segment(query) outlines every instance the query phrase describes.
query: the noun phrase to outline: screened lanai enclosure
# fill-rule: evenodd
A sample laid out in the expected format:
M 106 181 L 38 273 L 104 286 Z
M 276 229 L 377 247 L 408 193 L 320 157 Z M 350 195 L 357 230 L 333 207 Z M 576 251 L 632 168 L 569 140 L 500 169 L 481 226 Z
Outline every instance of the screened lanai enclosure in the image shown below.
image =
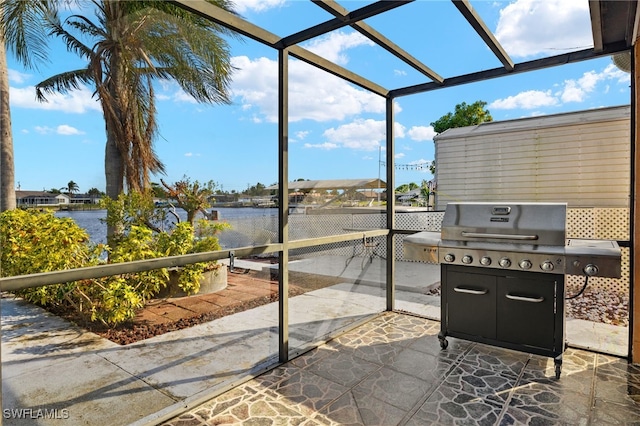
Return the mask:
M 179 349 L 182 339 L 145 343 L 127 348 L 108 348 L 104 357 L 114 365 L 121 365 L 174 399 L 155 420 L 160 419 L 178 405 L 191 406 L 213 391 L 218 393 L 247 377 L 257 375 L 375 318 L 388 310 L 441 321 L 441 260 L 412 255 L 403 242 L 420 232 L 431 232 L 439 238 L 448 203 L 487 201 L 470 195 L 456 201 L 437 191 L 446 175 L 436 176 L 423 205 L 401 205 L 392 190 L 398 186 L 398 128 L 395 124 L 400 100 L 416 97 L 423 103 L 436 102 L 450 92 L 461 99 L 475 85 L 520 75 L 533 80 L 543 78 L 545 70 L 612 56 L 627 61 L 631 75 L 631 100 L 616 128 L 623 147 L 615 163 L 617 174 L 626 180 L 610 205 L 583 203 L 586 197 L 566 200 L 566 222 L 560 225 L 567 238 L 608 240 L 620 249 L 619 272 L 600 277 L 591 266 L 595 253 L 576 269 L 566 268 L 567 291 L 579 292 L 585 279 L 571 271 L 589 270 L 590 288 L 627 297 L 628 308 L 620 310 L 620 335 L 614 346 L 598 346 L 597 351 L 609 353 L 635 363 L 640 363 L 639 287 L 635 278 L 637 197 L 636 148 L 636 41 L 639 11 L 636 1 L 588 1 L 593 45 L 516 63 L 469 1 L 313 1 L 296 2 L 296 15 L 283 6 L 281 13 L 287 17 L 288 34 L 275 34 L 271 22 L 253 22 L 201 0 L 172 0 L 175 5 L 237 33 L 244 43 L 255 45 L 277 66 L 277 77 L 267 84 L 278 103 L 270 105 L 271 117 L 278 124 L 264 134 L 260 152 L 247 152 L 242 143 L 249 139 L 240 123 L 216 123 L 215 110 L 189 117 L 189 126 L 237 126 L 237 141 L 212 141 L 212 150 L 205 154 L 214 168 L 217 161 L 238 162 L 238 180 L 242 180 L 243 159 L 251 155 L 263 158 L 262 167 L 278 178 L 267 204 L 249 217 L 219 215 L 232 226 L 220 234 L 222 249 L 218 251 L 31 275 L 0 278 L 2 291 L 178 266 L 215 259 L 228 266 L 229 273 L 277 283 L 279 299 L 246 312 L 244 317 L 224 317 L 222 327 L 205 325 L 186 340 L 199 347 L 195 356 L 190 348 Z M 384 142 L 375 147 L 370 177 L 336 179 L 354 158 L 341 154 L 315 155 L 293 149 L 302 139 L 290 129 L 302 104 L 340 104 L 339 93 L 320 99 L 293 97 L 292 74 L 310 76 L 305 83 L 314 85 L 319 72 L 345 84 L 334 86 L 353 91 L 377 107 L 373 112 L 381 118 Z M 315 39 L 347 28 L 366 37 L 374 52 L 367 63 L 351 64 L 316 53 L 305 47 Z M 408 85 L 394 86 L 393 80 L 375 81 L 367 73 L 383 55 L 413 72 Z M 458 51 L 432 55 L 427 46 L 438 44 L 441 37 L 454 38 L 458 31 L 473 35 L 473 45 L 460 45 Z M 307 184 L 290 170 L 310 158 L 331 173 Z M 456 18 L 451 23 L 452 33 L 440 34 L 429 31 L 428 20 L 437 19 L 440 8 L 453 8 Z M 465 168 L 483 149 L 473 152 L 462 149 L 460 171 L 448 171 L 453 180 L 466 172 Z M 510 221 L 502 199 L 494 207 L 492 223 Z M 185 361 L 155 356 L 169 347 L 184 352 Z M 484 266 L 529 269 L 526 263 L 507 264 L 497 257 Z M 464 60 L 466 48 L 487 56 L 481 65 Z M 408 29 L 403 22 L 409 16 L 424 16 L 425 26 Z M 553 202 L 562 202 L 562 184 L 544 186 L 545 196 L 558 192 Z M 424 50 L 409 51 L 400 40 L 423 39 Z M 566 280 L 559 263 L 576 264 L 568 258 L 552 265 L 554 278 Z M 593 145 L 606 145 L 610 135 L 604 134 L 589 142 Z M 181 379 L 170 383 L 167 374 L 178 371 Z M 144 368 L 135 364 L 135 359 L 153 359 Z M 609 158 L 601 156 L 594 160 L 604 169 Z M 510 141 L 502 138 L 500 151 L 509 150 Z M 492 244 L 503 238 L 491 232 Z M 572 342 L 585 348 L 593 343 Z M 498 200 L 503 188 L 494 188 Z M 480 266 L 479 258 L 468 259 Z M 541 201 L 518 199 L 522 203 Z
M 631 49 L 637 23 L 635 2 L 589 1 L 593 47 L 519 63 L 511 58 L 469 1 L 455 1 L 451 3 L 460 13 L 459 31 L 474 31 L 486 54 L 495 59 L 496 67 L 488 69 L 474 69 L 472 64 L 467 63 L 445 73 L 438 71 L 444 65 L 424 52 L 410 52 L 368 23 L 384 19 L 402 21 L 402 13 L 428 13 L 427 2 L 384 1 L 361 4 L 349 10 L 334 1 L 313 1 L 310 5 L 322 10 L 317 23 L 283 36 L 202 2 L 176 1 L 184 8 L 212 20 L 278 52 L 278 114 L 278 198 L 280 202 L 277 233 L 271 225 L 270 240 L 282 244 L 279 256 L 281 294 L 286 294 L 295 274 L 307 273 L 310 279 L 327 274 L 345 279 L 339 294 L 345 298 L 338 304 L 331 303 L 335 315 L 348 310 L 347 306 L 360 304 L 365 296 L 374 298 L 365 310 L 351 319 L 383 310 L 399 309 L 424 315 L 435 312 L 429 294 L 439 283 L 439 268 L 435 265 L 421 265 L 404 258 L 402 243 L 405 236 L 420 230 L 439 231 L 442 212 L 399 210 L 394 197 L 387 197 L 386 207 L 377 211 L 346 211 L 314 209 L 301 216 L 289 214 L 289 194 L 296 188 L 288 172 L 297 159 L 290 155 L 289 123 L 292 114 L 289 97 L 289 68 L 291 61 L 301 61 L 333 75 L 384 99 L 386 107 L 385 122 L 384 178 L 387 188 L 396 188 L 394 120 L 394 101 L 407 96 L 423 96 L 428 103 L 429 95 L 459 86 L 467 87 L 487 80 L 527 73 L 536 79 L 536 71 L 606 56 L 625 57 Z M 385 54 L 392 55 L 418 72 L 422 81 L 405 87 L 386 87 L 368 79 L 365 72 L 357 73 L 301 47 L 303 43 L 345 27 L 351 27 L 375 43 Z M 617 201 L 610 207 L 627 219 L 605 218 L 604 223 L 614 219 L 620 229 L 610 236 L 621 244 L 625 260 L 625 276 L 609 286 L 632 291 L 631 278 L 633 261 L 629 253 L 633 233 L 632 204 L 626 200 Z M 279 312 L 280 323 L 279 346 L 280 359 L 285 360 L 292 349 L 299 344 L 290 338 L 296 335 L 296 298 L 280 301 Z M 584 215 L 572 229 L 594 228 L 593 211 L 573 202 L 568 207 L 579 208 L 570 217 Z M 410 31 L 411 37 L 423 37 L 430 43 L 438 43 L 437 35 L 425 35 L 417 28 Z M 632 120 L 629 116 L 628 144 L 630 153 L 634 137 Z M 317 319 L 315 325 L 324 331 L 333 318 Z M 633 313 L 630 313 L 631 330 L 628 339 L 633 342 Z M 589 229 L 585 235 L 599 235 L 603 230 Z M 626 166 L 631 172 L 626 176 L 634 176 L 633 161 Z M 633 193 L 632 177 L 627 188 Z M 439 205 L 447 203 L 440 196 Z M 626 206 L 618 212 L 620 202 Z M 336 321 L 336 328 L 345 325 Z

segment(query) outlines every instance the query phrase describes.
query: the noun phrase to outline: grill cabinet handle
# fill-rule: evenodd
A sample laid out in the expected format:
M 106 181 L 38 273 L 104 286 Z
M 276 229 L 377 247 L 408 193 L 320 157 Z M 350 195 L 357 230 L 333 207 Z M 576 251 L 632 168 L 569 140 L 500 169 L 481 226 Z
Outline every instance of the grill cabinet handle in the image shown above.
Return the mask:
M 510 294 L 506 294 L 506 297 L 511 300 L 521 301 L 523 302 L 540 303 L 544 301 L 544 297 L 539 297 L 535 298 L 520 296 Z
M 487 293 L 488 291 L 487 289 L 479 290 L 463 288 L 459 287 L 454 287 L 454 291 L 459 293 L 463 293 L 475 295 L 483 295 Z
M 521 240 L 537 240 L 539 235 L 512 235 L 506 234 L 486 233 L 470 232 L 466 231 L 462 231 L 461 235 L 465 237 L 478 238 L 491 238 L 498 239 Z

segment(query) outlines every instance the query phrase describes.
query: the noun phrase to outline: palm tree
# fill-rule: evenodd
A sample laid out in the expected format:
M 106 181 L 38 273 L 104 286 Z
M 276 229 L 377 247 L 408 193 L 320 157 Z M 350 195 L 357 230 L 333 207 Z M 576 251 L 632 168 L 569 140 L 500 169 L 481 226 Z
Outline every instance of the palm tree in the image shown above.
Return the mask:
M 66 189 L 68 194 L 72 197 L 73 193 L 79 192 L 79 188 L 77 184 L 72 180 L 68 182 Z
M 232 34 L 219 25 L 184 10 L 168 2 L 148 1 L 134 1 L 93 0 L 88 2 L 97 8 L 94 21 L 87 16 L 73 15 L 62 22 L 57 14 L 51 14 L 47 22 L 55 36 L 62 38 L 68 49 L 87 60 L 87 67 L 52 76 L 35 86 L 38 100 L 46 101 L 46 95 L 57 92 L 65 93 L 87 83 L 93 85 L 104 114 L 106 131 L 105 167 L 106 195 L 114 200 L 126 188 L 130 190 L 141 190 L 150 187 L 150 174 L 164 173 L 164 166 L 152 147 L 158 129 L 153 81 L 157 79 L 175 79 L 183 90 L 199 101 L 207 103 L 229 103 L 228 90 L 232 69 L 228 44 L 221 36 Z M 227 0 L 207 0 L 211 3 L 229 11 L 231 3 Z M 82 40 L 91 40 L 86 45 Z
M 55 2 L 24 0 L 0 0 L 0 211 L 11 210 L 16 208 L 14 155 L 11 122 L 8 71 L 6 49 L 12 50 L 19 61 L 27 68 L 35 68 L 47 59 L 47 33 L 45 28 L 42 24 L 44 17 L 50 13 L 50 9 L 57 6 Z

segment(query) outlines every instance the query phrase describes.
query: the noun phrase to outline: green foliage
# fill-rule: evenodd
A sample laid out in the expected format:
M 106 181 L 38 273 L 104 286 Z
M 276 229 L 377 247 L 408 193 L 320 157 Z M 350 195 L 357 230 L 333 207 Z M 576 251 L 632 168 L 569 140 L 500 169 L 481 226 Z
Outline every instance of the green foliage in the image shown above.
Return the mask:
M 175 200 L 178 206 L 187 212 L 187 221 L 193 224 L 195 220 L 195 216 L 199 211 L 204 213 L 206 208 L 210 207 L 210 200 L 214 194 L 217 184 L 211 180 L 202 184 L 197 180 L 192 182 L 188 177 L 185 176 L 180 180 L 171 185 L 167 184 L 162 180 L 161 181 L 167 191 L 169 197 Z
M 225 222 L 210 222 L 203 219 L 198 221 L 195 228 L 188 222 L 184 222 L 178 223 L 171 233 L 162 233 L 158 235 L 158 251 L 164 253 L 165 256 L 174 256 L 195 253 L 214 251 L 221 249 L 217 235 L 220 231 L 231 228 L 229 224 Z M 217 267 L 217 262 L 201 262 L 181 267 L 178 279 L 178 286 L 187 294 L 192 294 L 198 292 L 200 285 L 200 281 L 203 272 Z
M 397 187 L 395 190 L 396 193 L 406 193 L 419 187 L 418 186 L 417 184 L 413 182 L 407 184 L 403 184 Z
M 494 121 L 489 111 L 484 108 L 488 104 L 483 101 L 477 101 L 469 105 L 464 102 L 455 106 L 454 113 L 449 112 L 434 122 L 430 123 L 436 133 L 441 133 L 450 128 L 454 128 L 480 124 L 480 123 Z
M 259 182 L 255 185 L 251 186 L 248 185 L 246 190 L 245 193 L 249 196 L 262 196 L 267 195 L 269 191 L 266 190 L 266 186 Z
M 88 233 L 69 218 L 56 218 L 51 211 L 18 210 L 4 211 L 0 216 L 0 237 L 2 276 L 10 276 L 68 269 L 97 264 L 102 246 L 90 246 Z
M 218 232 L 231 227 L 227 222 L 211 222 L 203 219 L 195 223 L 187 222 L 180 222 L 170 231 L 160 230 L 153 224 L 163 222 L 166 218 L 166 209 L 155 209 L 153 201 L 153 193 L 149 191 L 142 193 L 133 191 L 127 194 L 121 194 L 116 201 L 107 198 L 103 199 L 103 205 L 107 210 L 107 223 L 116 226 L 119 231 L 114 235 L 113 248 L 109 258 L 113 262 L 120 262 L 161 257 L 165 257 L 220 250 Z M 180 268 L 179 285 L 187 295 L 199 291 L 200 279 L 204 271 L 217 267 L 216 261 L 187 265 Z M 199 194 L 203 196 L 212 189 L 213 181 L 202 187 L 196 180 L 193 184 L 185 177 L 179 186 L 187 199 L 191 199 Z M 157 283 L 158 278 L 154 275 L 148 276 L 150 272 L 138 274 L 145 283 L 138 283 L 136 288 L 144 294 L 154 294 L 158 292 Z M 162 270 L 163 277 L 167 276 L 167 270 Z
M 450 128 L 455 128 L 481 124 L 481 123 L 494 121 L 489 111 L 484 107 L 488 104 L 483 101 L 477 101 L 469 105 L 464 102 L 455 106 L 454 113 L 449 112 L 434 122 L 430 123 L 436 133 L 441 133 Z M 434 160 L 429 167 L 432 174 L 435 174 L 436 165 Z
M 144 192 L 132 191 L 126 194 L 122 192 L 115 201 L 108 197 L 103 197 L 100 201 L 100 206 L 108 211 L 105 221 L 108 225 L 117 228 L 117 237 L 121 237 L 134 226 L 144 226 L 152 228 L 154 227 L 153 223 L 160 223 L 166 219 L 166 211 L 162 209 L 156 209 L 154 203 L 151 191 Z
M 33 210 L 11 210 L 0 213 L 0 245 L 2 249 L 0 259 L 2 276 L 13 276 L 99 265 L 106 262 L 103 255 L 107 251 L 109 264 L 211 251 L 220 250 L 217 233 L 230 227 L 227 223 L 202 220 L 194 226 L 188 222 L 178 223 L 172 231 L 158 231 L 149 226 L 157 217 L 150 195 L 132 192 L 115 200 L 104 199 L 108 223 L 118 224 L 119 231 L 114 245 L 95 245 L 90 243 L 88 234 L 71 219 L 55 217 L 52 212 L 41 212 Z M 137 310 L 167 285 L 170 272 L 165 268 L 142 272 L 52 285 L 18 291 L 17 295 L 30 302 L 45 306 L 73 309 L 92 320 L 114 325 L 133 318 Z M 199 291 L 199 282 L 203 272 L 219 266 L 213 261 L 183 266 L 178 283 L 187 294 Z

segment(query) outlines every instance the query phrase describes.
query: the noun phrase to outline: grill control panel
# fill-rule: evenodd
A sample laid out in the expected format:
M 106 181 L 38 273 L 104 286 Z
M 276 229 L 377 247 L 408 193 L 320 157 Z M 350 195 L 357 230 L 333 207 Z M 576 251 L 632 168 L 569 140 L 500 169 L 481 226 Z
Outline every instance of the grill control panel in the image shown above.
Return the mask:
M 545 273 L 565 273 L 565 267 L 562 255 L 549 253 L 536 253 L 528 252 L 524 253 L 477 250 L 471 250 L 463 248 L 450 248 L 440 247 L 440 263 L 458 265 L 473 266 L 506 270 L 514 270 Z M 594 264 L 594 268 L 586 268 L 594 275 L 598 274 Z

